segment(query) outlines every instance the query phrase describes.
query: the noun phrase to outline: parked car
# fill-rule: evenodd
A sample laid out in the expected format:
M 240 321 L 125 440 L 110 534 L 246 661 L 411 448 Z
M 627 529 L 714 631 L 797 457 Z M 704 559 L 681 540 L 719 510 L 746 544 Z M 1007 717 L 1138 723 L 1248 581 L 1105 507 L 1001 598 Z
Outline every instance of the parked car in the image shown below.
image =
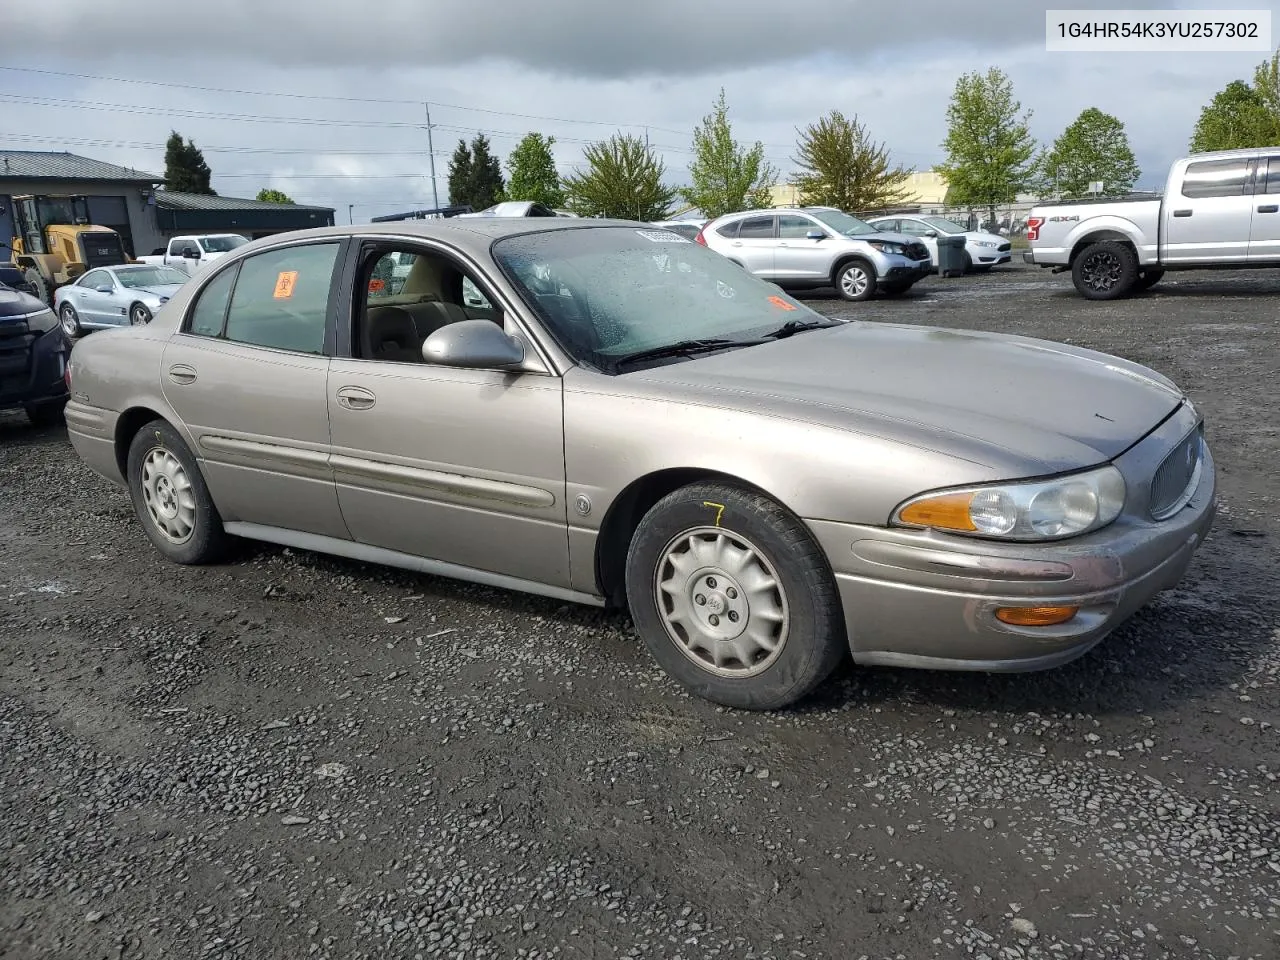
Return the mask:
M 1088 300 L 1111 300 L 1155 286 L 1167 271 L 1197 269 L 1251 269 L 1280 266 L 1280 147 L 1200 153 L 1173 162 L 1162 195 L 1142 195 L 1114 200 L 1067 201 L 1033 207 L 1028 217 L 1029 262 L 1060 272 L 1070 271 L 1076 290 Z
M 906 235 L 917 238 L 927 247 L 934 262 L 938 260 L 937 236 L 963 236 L 965 240 L 965 271 L 989 271 L 992 267 L 1010 262 L 1012 258 L 1010 241 L 1001 236 L 989 232 L 968 230 L 965 226 L 949 219 L 936 216 L 894 215 L 869 221 L 871 225 L 878 230 Z
M 694 240 L 707 221 L 703 219 L 686 219 L 684 220 L 669 220 L 654 222 L 654 226 L 674 232 L 688 239 Z
M 757 276 L 788 289 L 834 286 L 841 297 L 855 302 L 869 299 L 879 292 L 886 295 L 900 295 L 933 271 L 933 262 L 926 247 L 918 239 L 880 231 L 849 214 L 830 208 L 782 208 L 729 214 L 706 223 L 696 240 Z
M 67 389 L 64 378 L 69 347 L 53 311 L 37 297 L 0 282 L 0 409 L 22 408 L 34 425 L 44 425 L 58 421 L 67 399 Z
M 168 266 L 192 275 L 208 264 L 250 241 L 246 237 L 236 234 L 210 234 L 173 237 L 164 248 L 157 249 L 150 255 L 137 258 L 137 262 L 158 266 Z
M 626 607 L 658 664 L 697 695 L 740 708 L 774 708 L 799 700 L 849 655 L 860 664 L 991 671 L 1049 668 L 1081 656 L 1157 593 L 1179 582 L 1214 518 L 1215 471 L 1196 408 L 1172 382 L 1141 365 L 1084 349 L 1013 336 L 826 318 L 708 249 L 650 225 L 600 219 L 458 219 L 329 227 L 254 241 L 182 288 L 149 325 L 102 332 L 75 346 L 66 418 L 73 448 L 95 472 L 128 488 L 141 526 L 162 556 L 186 565 L 219 561 L 235 535 L 590 604 Z M 398 294 L 368 288 L 382 258 L 407 251 L 415 260 Z M 484 297 L 479 307 L 464 303 L 466 283 Z
M 82 336 L 85 331 L 125 325 L 145 325 L 189 278 L 187 274 L 170 267 L 139 264 L 93 269 L 83 274 L 74 282 L 56 289 L 54 305 L 66 336 L 74 338 Z

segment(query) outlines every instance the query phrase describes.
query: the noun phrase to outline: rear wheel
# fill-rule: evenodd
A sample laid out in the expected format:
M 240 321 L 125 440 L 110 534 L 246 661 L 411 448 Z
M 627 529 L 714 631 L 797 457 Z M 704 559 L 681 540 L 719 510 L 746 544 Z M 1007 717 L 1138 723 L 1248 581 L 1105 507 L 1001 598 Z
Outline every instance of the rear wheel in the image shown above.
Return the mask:
M 130 445 L 127 462 L 128 485 L 135 512 L 147 535 L 159 552 L 173 562 L 190 565 L 216 562 L 224 556 L 230 541 L 192 453 L 176 430 L 168 422 L 157 419 L 144 426 L 134 437 Z
M 1091 300 L 1114 300 L 1129 294 L 1138 282 L 1138 267 L 1136 255 L 1130 246 L 1116 241 L 1101 241 L 1089 245 L 1078 255 L 1072 266 L 1073 283 L 1081 296 Z
M 864 260 L 852 260 L 840 266 L 835 274 L 835 286 L 840 296 L 847 301 L 864 301 L 874 296 L 877 289 L 877 277 L 874 268 Z
M 725 484 L 696 484 L 675 491 L 657 503 L 643 518 L 633 537 L 625 565 L 629 606 L 638 631 L 662 669 L 697 696 L 732 707 L 757 710 L 779 709 L 800 700 L 830 674 L 848 651 L 843 619 L 834 579 L 821 551 L 798 519 L 763 495 Z

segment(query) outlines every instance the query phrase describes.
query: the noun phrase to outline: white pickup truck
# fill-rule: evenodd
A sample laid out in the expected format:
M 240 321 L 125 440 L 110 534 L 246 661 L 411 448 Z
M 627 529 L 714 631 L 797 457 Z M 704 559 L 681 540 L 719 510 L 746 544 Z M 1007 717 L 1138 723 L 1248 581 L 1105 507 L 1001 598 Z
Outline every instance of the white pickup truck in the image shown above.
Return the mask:
M 1280 267 L 1280 147 L 1197 154 L 1180 159 L 1172 165 L 1163 194 L 1106 201 L 1069 201 L 1033 207 L 1027 219 L 1029 248 L 1024 260 L 1058 272 L 1070 271 L 1077 291 L 1088 300 L 1110 300 L 1152 287 L 1170 270 Z
M 192 275 L 206 265 L 238 247 L 248 243 L 248 239 L 238 234 L 209 234 L 201 235 L 178 236 L 171 239 L 166 248 L 159 248 L 150 255 L 136 258 L 140 262 L 173 267 Z

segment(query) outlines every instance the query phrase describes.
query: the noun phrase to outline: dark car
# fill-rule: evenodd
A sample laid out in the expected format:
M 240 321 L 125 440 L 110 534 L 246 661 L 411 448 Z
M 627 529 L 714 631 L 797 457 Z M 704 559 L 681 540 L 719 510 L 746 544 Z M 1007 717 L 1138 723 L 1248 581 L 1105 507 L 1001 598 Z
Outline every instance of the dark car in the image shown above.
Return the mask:
M 33 423 L 39 425 L 56 422 L 60 417 L 68 397 L 64 376 L 70 347 L 54 313 L 48 306 L 34 296 L 0 282 L 0 410 L 21 407 Z
M 11 262 L 0 262 L 0 285 L 5 285 L 19 291 L 37 295 L 37 291 L 34 285 L 28 282 L 22 269 Z

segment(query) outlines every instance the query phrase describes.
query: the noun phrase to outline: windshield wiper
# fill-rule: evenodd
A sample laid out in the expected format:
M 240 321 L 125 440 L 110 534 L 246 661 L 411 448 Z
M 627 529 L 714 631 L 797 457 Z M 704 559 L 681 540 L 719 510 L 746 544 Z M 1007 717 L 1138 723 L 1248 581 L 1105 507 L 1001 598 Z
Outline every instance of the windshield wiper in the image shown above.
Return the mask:
M 738 340 L 727 338 L 706 338 L 702 339 L 689 339 L 666 345 L 623 355 L 613 360 L 615 365 L 620 365 L 654 359 L 673 357 L 691 356 L 731 346 L 749 345 L 758 341 L 750 340 Z
M 823 328 L 840 324 L 845 321 L 829 319 L 799 320 L 789 320 L 780 327 L 764 336 L 769 339 L 780 339 L 791 336 L 796 333 L 813 329 Z

